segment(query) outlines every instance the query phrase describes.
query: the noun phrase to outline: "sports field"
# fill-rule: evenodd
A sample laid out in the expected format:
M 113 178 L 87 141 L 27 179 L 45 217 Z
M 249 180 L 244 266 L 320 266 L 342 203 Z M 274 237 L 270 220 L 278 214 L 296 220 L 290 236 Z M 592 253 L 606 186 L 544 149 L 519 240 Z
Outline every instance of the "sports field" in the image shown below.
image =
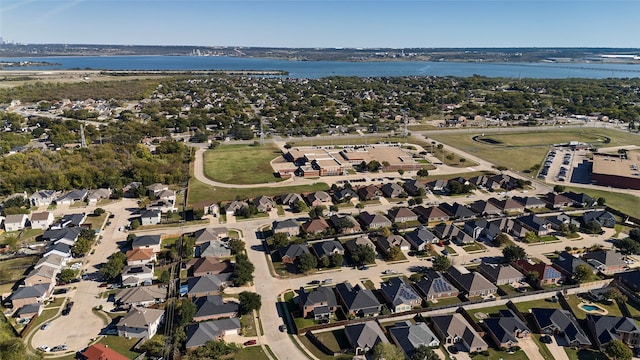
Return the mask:
M 213 150 L 206 151 L 204 155 L 204 172 L 207 177 L 212 180 L 224 183 L 233 184 L 250 184 L 265 183 L 281 181 L 281 179 L 274 176 L 270 161 L 282 155 L 280 151 L 274 144 L 267 144 L 263 146 L 243 145 L 222 145 Z

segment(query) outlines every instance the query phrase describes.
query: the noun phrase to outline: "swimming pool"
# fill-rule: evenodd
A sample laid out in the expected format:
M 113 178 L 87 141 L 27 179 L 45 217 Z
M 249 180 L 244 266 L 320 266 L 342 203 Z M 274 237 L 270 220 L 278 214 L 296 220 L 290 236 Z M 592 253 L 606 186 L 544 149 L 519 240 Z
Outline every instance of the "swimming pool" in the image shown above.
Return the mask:
M 596 305 L 586 304 L 582 304 L 578 306 L 584 311 L 588 313 L 595 313 L 606 314 L 607 312 L 606 310 L 601 307 Z

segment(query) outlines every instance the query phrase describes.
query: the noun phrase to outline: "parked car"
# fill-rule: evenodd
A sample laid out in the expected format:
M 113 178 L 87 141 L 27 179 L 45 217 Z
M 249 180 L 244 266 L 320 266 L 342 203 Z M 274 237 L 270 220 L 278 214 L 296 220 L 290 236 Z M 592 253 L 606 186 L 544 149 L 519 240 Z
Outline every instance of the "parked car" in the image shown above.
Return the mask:
M 311 281 L 307 284 L 314 285 L 319 285 L 321 282 L 318 280 L 313 280 Z
M 37 349 L 44 352 L 49 352 L 51 350 L 48 346 L 42 345 L 40 346 L 38 346 Z
M 64 351 L 68 350 L 68 347 L 66 345 L 62 344 L 54 347 L 50 350 L 51 352 Z
M 446 255 L 450 255 L 449 254 L 448 250 L 445 249 L 441 251 L 443 255 L 448 256 Z
M 322 282 L 326 284 L 328 283 L 332 283 L 333 281 L 333 279 L 329 278 L 325 279 L 322 281 Z
M 254 345 L 258 342 L 255 340 L 249 340 L 243 343 L 244 346 L 249 346 Z
M 383 274 L 397 274 L 397 271 L 389 269 L 384 271 L 383 270 Z
M 544 343 L 548 344 L 552 343 L 552 338 L 548 335 L 544 335 L 540 337 L 540 341 Z
M 46 330 L 51 324 L 51 322 L 49 321 L 47 322 L 46 322 L 39 328 L 42 330 Z
M 365 265 L 366 266 L 362 266 L 358 269 L 361 270 L 369 270 L 369 267 Z
M 287 330 L 287 326 L 283 324 L 284 325 L 280 325 L 279 327 L 279 331 L 284 332 L 288 331 Z

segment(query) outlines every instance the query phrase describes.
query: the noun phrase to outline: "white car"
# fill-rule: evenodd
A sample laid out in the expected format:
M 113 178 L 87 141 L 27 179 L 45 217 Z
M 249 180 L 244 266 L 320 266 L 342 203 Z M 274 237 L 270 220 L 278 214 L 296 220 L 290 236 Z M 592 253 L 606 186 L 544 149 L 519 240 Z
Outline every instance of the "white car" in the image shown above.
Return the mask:
M 36 348 L 39 350 L 45 352 L 49 352 L 50 350 L 50 348 L 48 346 L 42 345 Z

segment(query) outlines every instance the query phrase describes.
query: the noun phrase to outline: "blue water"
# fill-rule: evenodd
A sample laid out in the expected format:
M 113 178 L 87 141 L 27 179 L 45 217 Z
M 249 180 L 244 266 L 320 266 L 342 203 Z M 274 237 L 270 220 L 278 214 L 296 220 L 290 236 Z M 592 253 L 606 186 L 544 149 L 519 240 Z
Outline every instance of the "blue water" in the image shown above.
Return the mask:
M 596 306 L 590 305 L 581 305 L 581 308 L 587 311 L 601 311 L 601 308 Z
M 465 77 L 476 75 L 491 77 L 524 78 L 623 78 L 640 77 L 640 64 L 535 63 L 475 63 L 453 62 L 363 62 L 319 61 L 294 61 L 266 59 L 228 57 L 154 56 L 81 56 L 77 57 L 0 58 L 0 62 L 14 61 L 28 61 L 57 63 L 61 66 L 15 67 L 7 70 L 53 70 L 76 69 L 135 70 L 283 70 L 289 72 L 288 77 L 301 78 L 317 78 L 333 76 L 383 77 L 392 76 L 456 76 Z

